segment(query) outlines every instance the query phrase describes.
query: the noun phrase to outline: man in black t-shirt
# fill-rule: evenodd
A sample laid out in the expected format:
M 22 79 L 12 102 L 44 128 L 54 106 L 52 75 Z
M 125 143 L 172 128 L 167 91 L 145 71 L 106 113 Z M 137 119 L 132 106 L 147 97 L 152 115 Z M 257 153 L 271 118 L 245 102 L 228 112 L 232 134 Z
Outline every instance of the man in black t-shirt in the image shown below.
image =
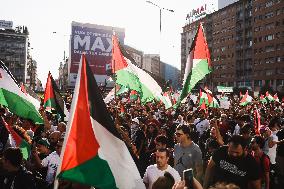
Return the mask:
M 236 184 L 238 186 L 242 189 L 261 189 L 260 175 L 260 171 L 258 165 L 254 159 L 251 155 L 246 153 L 246 143 L 243 137 L 238 135 L 234 135 L 230 140 L 228 146 L 224 146 L 215 151 L 208 164 L 204 180 L 204 189 L 206 189 L 212 184 L 219 182 L 223 182 Z

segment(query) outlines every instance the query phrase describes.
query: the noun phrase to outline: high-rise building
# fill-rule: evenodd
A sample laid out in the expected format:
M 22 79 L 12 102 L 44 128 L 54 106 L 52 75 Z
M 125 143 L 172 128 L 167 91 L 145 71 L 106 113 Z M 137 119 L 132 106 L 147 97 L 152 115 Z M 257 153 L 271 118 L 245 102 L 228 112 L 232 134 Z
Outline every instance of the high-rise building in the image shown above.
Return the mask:
M 253 59 L 253 85 L 256 89 L 266 84 L 272 86 L 276 90 L 280 91 L 281 86 L 284 86 L 284 0 L 259 0 L 257 1 L 253 1 L 252 6 L 253 13 L 252 14 L 253 27 L 252 29 L 253 43 L 252 47 L 253 47 L 252 55 Z
M 163 77 L 163 76 L 161 72 L 161 67 L 160 56 L 157 54 L 144 54 L 143 61 L 142 69 L 143 69 L 149 72 L 158 77 L 164 78 Z
M 12 22 L 0 20 L 0 60 L 2 60 L 9 69 L 15 78 L 18 82 L 24 82 L 25 84 L 27 77 L 27 66 L 28 42 L 28 35 L 29 35 L 27 27 L 18 26 L 15 29 L 11 27 L 13 26 Z
M 68 63 L 69 59 L 65 59 L 63 63 L 61 61 L 60 64 L 58 71 L 59 70 L 58 84 L 59 90 L 64 91 L 68 90 Z
M 142 68 L 143 58 L 143 54 L 144 54 L 143 52 L 136 49 L 127 45 L 124 45 L 125 50 L 128 52 L 135 61 L 138 67 Z
M 171 86 L 175 89 L 181 88 L 180 87 L 181 82 L 180 77 L 180 70 L 177 68 L 169 64 L 164 63 L 162 62 L 164 69 L 164 75 L 163 79 L 164 78 L 166 82 L 170 81 Z
M 219 85 L 239 87 L 246 87 L 256 91 L 266 84 L 271 86 L 275 90 L 284 85 L 284 56 L 283 52 L 284 48 L 284 2 L 280 0 L 273 0 L 269 1 L 261 0 L 256 1 L 248 0 L 239 0 L 202 18 L 183 27 L 183 31 L 181 35 L 181 75 L 183 76 L 186 63 L 186 59 L 199 22 L 203 22 L 204 29 L 211 55 L 211 60 L 213 68 L 213 72 L 208 77 L 210 86 L 214 88 Z

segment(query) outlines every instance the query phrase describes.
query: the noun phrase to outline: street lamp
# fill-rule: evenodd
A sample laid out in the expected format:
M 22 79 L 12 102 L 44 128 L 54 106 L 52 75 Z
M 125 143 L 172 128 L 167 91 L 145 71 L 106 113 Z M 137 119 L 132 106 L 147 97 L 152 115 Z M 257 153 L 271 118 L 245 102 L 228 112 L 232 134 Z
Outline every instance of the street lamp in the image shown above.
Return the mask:
M 146 2 L 155 6 L 159 8 L 160 16 L 160 34 L 161 32 L 161 28 L 162 30 L 161 25 L 161 21 L 162 23 L 161 18 L 162 14 L 162 10 L 165 10 L 170 12 L 174 12 L 174 10 L 165 8 L 164 7 L 160 7 L 160 6 L 150 1 L 146 1 Z
M 146 1 L 146 3 L 148 3 L 154 5 L 154 6 L 159 8 L 160 18 L 160 36 L 161 38 L 162 25 L 161 27 L 162 23 L 162 18 L 161 20 L 162 14 L 162 10 L 165 10 L 170 12 L 174 12 L 174 10 L 165 8 L 158 5 L 150 1 Z M 159 56 L 159 75 L 160 77 L 161 67 L 161 60 L 160 62 L 161 58 Z

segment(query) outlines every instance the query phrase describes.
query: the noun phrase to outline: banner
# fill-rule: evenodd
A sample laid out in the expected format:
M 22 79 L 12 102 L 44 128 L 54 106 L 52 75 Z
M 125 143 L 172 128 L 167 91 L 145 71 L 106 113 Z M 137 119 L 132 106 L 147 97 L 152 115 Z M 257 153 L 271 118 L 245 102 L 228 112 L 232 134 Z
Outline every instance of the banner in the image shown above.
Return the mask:
M 221 86 L 217 86 L 217 88 L 218 92 L 231 93 L 233 92 L 233 87 L 227 87 Z
M 111 63 L 112 49 L 112 35 L 114 31 L 118 37 L 121 44 L 124 44 L 125 33 L 124 29 L 115 27 L 98 25 L 94 24 L 86 24 L 82 23 L 72 22 L 71 28 L 72 32 L 70 38 L 70 55 L 71 59 L 69 67 L 69 86 L 74 87 L 75 85 L 81 54 L 85 53 L 92 71 L 96 78 L 97 84 L 104 84 L 109 77 L 106 72 L 107 66 Z

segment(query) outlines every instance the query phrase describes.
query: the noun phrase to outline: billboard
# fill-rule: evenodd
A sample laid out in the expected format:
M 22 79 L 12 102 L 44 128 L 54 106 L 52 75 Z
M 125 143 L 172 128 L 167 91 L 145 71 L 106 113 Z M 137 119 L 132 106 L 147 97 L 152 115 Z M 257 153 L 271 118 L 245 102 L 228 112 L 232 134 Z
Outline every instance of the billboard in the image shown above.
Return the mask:
M 81 54 L 85 53 L 89 64 L 95 77 L 98 84 L 104 84 L 108 77 L 106 73 L 106 69 L 111 62 L 112 50 L 112 35 L 114 30 L 121 44 L 124 44 L 125 33 L 125 29 L 115 27 L 98 25 L 94 24 L 87 24 L 75 22 L 72 22 L 71 28 L 72 32 L 70 38 L 70 53 L 69 72 L 69 86 L 74 87 L 75 85 Z

